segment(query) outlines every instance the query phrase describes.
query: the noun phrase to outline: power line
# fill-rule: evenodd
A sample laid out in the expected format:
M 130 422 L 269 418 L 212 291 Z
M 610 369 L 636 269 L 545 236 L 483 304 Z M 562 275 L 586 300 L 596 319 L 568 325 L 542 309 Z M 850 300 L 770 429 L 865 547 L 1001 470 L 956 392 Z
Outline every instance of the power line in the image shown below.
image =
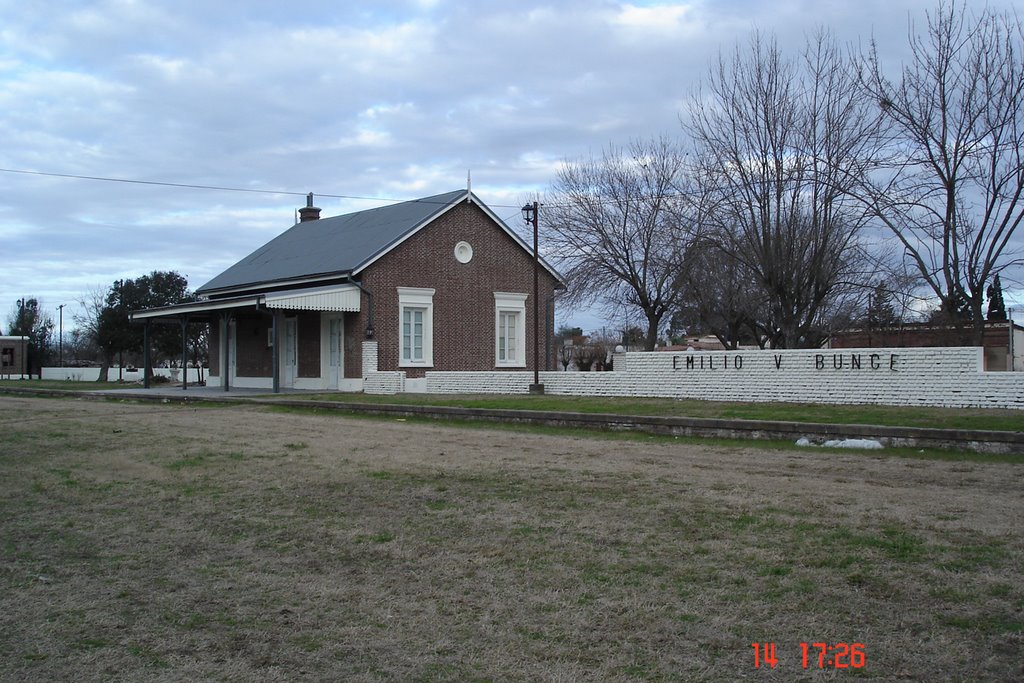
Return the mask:
M 306 197 L 309 193 L 289 190 L 274 190 L 198 184 L 169 182 L 62 173 L 0 168 L 0 172 L 16 174 L 71 179 L 188 189 L 246 193 L 298 196 Z M 323 193 L 313 193 L 317 197 L 339 199 L 401 203 L 417 203 L 440 204 L 443 202 L 432 202 L 421 198 L 407 199 Z M 487 204 L 492 208 L 520 210 L 520 205 Z M 618 200 L 610 199 L 596 199 L 595 204 L 614 204 Z M 541 204 L 550 207 L 565 207 L 567 204 L 549 203 Z M 682 196 L 684 192 L 674 192 L 666 196 Z
M 273 190 L 181 183 L 95 176 L 0 168 L 0 172 L 28 175 L 108 182 L 193 189 L 234 192 L 301 196 L 305 196 L 309 193 L 284 190 Z M 387 198 L 326 194 L 317 194 L 317 196 L 330 198 L 387 201 L 405 201 Z
M 107 182 L 154 186 L 217 191 L 298 196 L 306 197 L 309 193 L 286 190 L 276 190 L 182 183 L 96 176 L 36 171 L 17 169 L 0 168 L 0 172 L 15 174 Z M 314 193 L 318 197 L 354 200 L 377 201 L 399 203 L 409 202 L 426 203 L 440 203 L 438 202 L 428 202 L 422 199 L 404 199 L 321 193 Z M 519 208 L 506 205 L 490 205 L 500 208 Z

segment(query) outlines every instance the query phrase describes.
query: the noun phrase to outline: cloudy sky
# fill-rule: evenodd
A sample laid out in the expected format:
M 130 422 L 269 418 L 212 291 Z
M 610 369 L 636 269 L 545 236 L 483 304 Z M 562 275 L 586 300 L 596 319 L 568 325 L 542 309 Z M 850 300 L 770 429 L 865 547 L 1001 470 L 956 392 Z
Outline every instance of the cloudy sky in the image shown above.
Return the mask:
M 929 3 L 906 0 L 694 0 L 690 2 L 583 0 L 452 1 L 446 0 L 309 1 L 251 0 L 0 0 L 0 309 L 1 330 L 20 296 L 39 297 L 48 311 L 65 303 L 65 330 L 85 293 L 156 269 L 181 271 L 194 289 L 293 223 L 294 211 L 312 191 L 325 216 L 462 188 L 471 170 L 473 191 L 517 228 L 521 202 L 545 188 L 562 162 L 638 137 L 681 134 L 678 115 L 713 57 L 756 29 L 773 33 L 795 50 L 815 27 L 825 26 L 845 42 L 865 44 L 874 36 L 885 56 L 896 64 L 904 55 L 908 20 L 922 21 Z M 600 323 L 582 314 L 559 319 L 592 328 Z M 112 182 L 60 176 L 85 176 L 138 182 Z M 190 189 L 169 184 L 232 189 Z M 1014 5 L 991 0 L 993 8 Z

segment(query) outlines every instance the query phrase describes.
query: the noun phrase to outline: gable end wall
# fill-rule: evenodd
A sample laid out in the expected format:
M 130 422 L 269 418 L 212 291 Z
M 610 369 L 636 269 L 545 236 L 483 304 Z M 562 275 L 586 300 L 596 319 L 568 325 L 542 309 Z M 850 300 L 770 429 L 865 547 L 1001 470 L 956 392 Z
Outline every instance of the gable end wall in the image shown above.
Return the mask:
M 527 369 L 533 369 L 533 262 L 531 256 L 474 204 L 461 203 L 428 225 L 364 271 L 362 283 L 374 296 L 376 338 L 379 345 L 378 370 L 383 371 L 406 370 L 408 377 L 423 377 L 424 369 L 399 367 L 399 330 L 398 287 L 432 288 L 436 290 L 433 300 L 433 370 L 495 370 L 495 292 L 528 293 L 526 304 Z M 366 324 L 366 297 L 354 325 L 346 327 L 346 377 L 361 377 L 361 345 Z M 553 317 L 553 304 L 548 304 L 556 283 L 553 277 L 542 268 L 540 274 L 541 366 L 544 362 L 543 342 L 553 321 L 545 319 L 547 312 Z M 467 241 L 473 248 L 473 259 L 467 264 L 460 264 L 454 257 L 455 244 Z

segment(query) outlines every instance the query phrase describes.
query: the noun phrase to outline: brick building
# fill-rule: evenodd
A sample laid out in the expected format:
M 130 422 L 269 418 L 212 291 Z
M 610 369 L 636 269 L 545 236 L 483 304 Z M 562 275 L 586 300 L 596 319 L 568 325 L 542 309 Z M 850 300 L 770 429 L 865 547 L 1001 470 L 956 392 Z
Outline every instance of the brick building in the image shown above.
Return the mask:
M 22 378 L 27 377 L 30 370 L 28 363 L 28 352 L 29 338 L 21 336 L 0 336 L 0 378 Z
M 882 328 L 863 328 L 846 330 L 832 334 L 830 348 L 895 348 L 918 347 L 963 347 L 972 346 L 972 329 L 966 326 L 961 328 L 925 323 L 905 323 L 898 326 Z M 1024 328 L 1011 321 L 986 321 L 984 329 L 984 370 L 989 371 L 1024 371 Z
M 143 322 L 211 322 L 210 384 L 248 387 L 359 390 L 368 371 L 400 371 L 410 378 L 422 378 L 427 370 L 532 370 L 533 346 L 550 338 L 554 317 L 553 293 L 564 286 L 558 273 L 542 260 L 539 283 L 540 330 L 533 329 L 533 251 L 472 192 L 461 190 L 379 208 L 321 219 L 311 197 L 300 213 L 301 221 L 198 289 L 199 302 L 133 313 L 132 319 Z

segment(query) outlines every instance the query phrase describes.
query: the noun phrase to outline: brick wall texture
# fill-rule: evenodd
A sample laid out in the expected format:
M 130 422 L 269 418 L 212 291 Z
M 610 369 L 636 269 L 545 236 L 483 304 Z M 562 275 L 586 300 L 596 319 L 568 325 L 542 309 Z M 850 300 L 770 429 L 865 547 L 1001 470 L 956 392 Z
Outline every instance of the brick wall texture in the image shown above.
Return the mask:
M 364 270 L 361 282 L 373 295 L 379 371 L 405 371 L 408 378 L 424 377 L 424 368 L 399 368 L 399 328 L 398 287 L 434 288 L 433 307 L 433 367 L 427 371 L 495 370 L 495 292 L 527 293 L 525 326 L 527 369 L 533 370 L 533 258 L 474 204 L 461 203 Z M 363 296 L 362 311 L 346 318 L 345 377 L 362 377 L 361 349 L 367 320 L 367 298 Z M 542 346 L 553 323 L 553 304 L 549 305 L 556 281 L 542 266 L 540 274 L 540 325 Z M 458 263 L 453 252 L 459 241 L 467 241 L 474 249 L 470 263 Z M 544 363 L 543 345 L 540 354 L 540 364 Z

